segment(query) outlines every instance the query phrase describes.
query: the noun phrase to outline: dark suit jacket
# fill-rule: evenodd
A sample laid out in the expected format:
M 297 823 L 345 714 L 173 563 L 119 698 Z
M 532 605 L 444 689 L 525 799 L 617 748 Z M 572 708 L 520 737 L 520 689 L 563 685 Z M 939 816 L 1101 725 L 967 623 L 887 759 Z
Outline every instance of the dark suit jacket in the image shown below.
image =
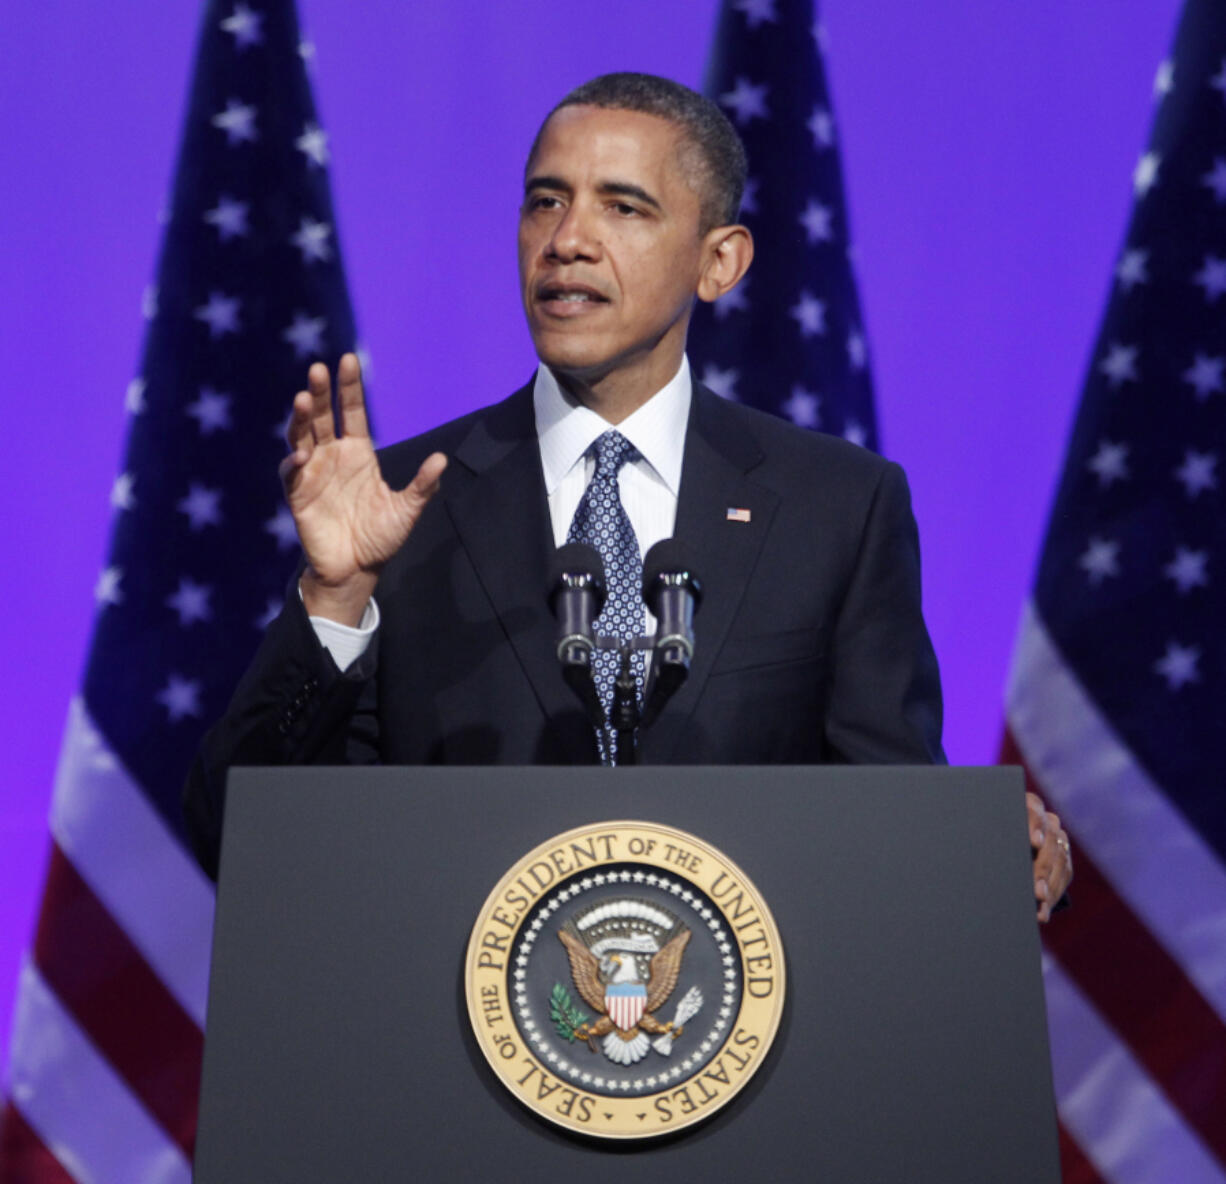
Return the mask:
M 730 403 L 695 384 L 674 533 L 689 545 L 704 585 L 690 678 L 641 740 L 642 763 L 927 763 L 942 760 L 940 687 L 935 658 L 921 614 L 918 545 L 905 479 L 899 467 L 841 440 L 800 430 L 774 417 Z M 553 544 L 529 385 L 503 402 L 387 449 L 379 457 L 390 485 L 405 486 L 425 456 L 438 449 L 452 458 L 441 487 L 405 546 L 384 569 L 376 594 L 383 620 L 374 645 L 343 674 L 318 643 L 297 593 L 290 594 L 222 721 L 207 736 L 186 790 L 187 821 L 203 865 L 215 873 L 226 771 L 230 765 L 351 762 L 483 764 L 596 763 L 595 736 L 559 672 L 545 584 Z M 750 522 L 728 521 L 727 508 L 747 509 Z

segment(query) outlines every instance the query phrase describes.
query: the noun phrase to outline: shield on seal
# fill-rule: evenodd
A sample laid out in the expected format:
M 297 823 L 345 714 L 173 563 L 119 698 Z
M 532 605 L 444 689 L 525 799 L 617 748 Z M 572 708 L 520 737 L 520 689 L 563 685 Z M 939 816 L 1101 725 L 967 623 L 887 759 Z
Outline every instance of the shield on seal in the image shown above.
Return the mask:
M 632 1030 L 638 1023 L 644 1012 L 647 995 L 646 985 L 642 983 L 611 983 L 606 986 L 605 1003 L 609 1017 L 617 1028 L 624 1032 Z

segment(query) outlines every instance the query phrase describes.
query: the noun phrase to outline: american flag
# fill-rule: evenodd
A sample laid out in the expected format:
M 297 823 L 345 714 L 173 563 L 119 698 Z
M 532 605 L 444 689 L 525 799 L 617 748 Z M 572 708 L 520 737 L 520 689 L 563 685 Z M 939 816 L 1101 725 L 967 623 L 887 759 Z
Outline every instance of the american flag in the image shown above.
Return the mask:
M 216 1 L 205 5 L 189 109 L 155 285 L 144 294 L 146 329 L 142 364 L 126 390 L 128 445 L 111 497 L 115 517 L 108 556 L 95 588 L 96 620 L 81 693 L 71 702 L 51 810 L 51 853 L 36 935 L 20 977 L 0 1142 L 2 1184 L 49 1184 L 69 1181 L 188 1182 L 194 1136 L 214 893 L 187 848 L 178 800 L 193 753 L 208 723 L 220 715 L 270 616 L 276 612 L 296 560 L 296 536 L 275 473 L 285 450 L 280 431 L 309 361 L 353 348 L 354 332 L 329 195 L 327 136 L 317 121 L 307 76 L 312 47 L 301 39 L 292 0 Z
M 1005 759 L 1019 761 L 1072 834 L 1076 867 L 1072 910 L 1047 928 L 1045 974 L 1067 1184 L 1206 1184 L 1226 1181 L 1226 784 L 1222 755 L 1226 721 L 1226 513 L 1221 493 L 1226 440 L 1226 10 L 1218 0 L 1188 0 L 1172 54 L 1156 72 L 1154 131 L 1133 173 L 1134 209 L 1086 381 L 1031 598 L 1024 610 L 1007 696 Z
M 750 173 L 740 215 L 755 237 L 755 261 L 744 281 L 713 305 L 699 304 L 690 327 L 688 349 L 700 380 L 720 395 L 779 414 L 800 426 L 830 432 L 876 450 L 878 442 L 867 344 L 850 257 L 851 243 L 835 123 L 822 61 L 825 35 L 811 0 L 723 0 L 704 91 L 721 105 L 745 141 Z

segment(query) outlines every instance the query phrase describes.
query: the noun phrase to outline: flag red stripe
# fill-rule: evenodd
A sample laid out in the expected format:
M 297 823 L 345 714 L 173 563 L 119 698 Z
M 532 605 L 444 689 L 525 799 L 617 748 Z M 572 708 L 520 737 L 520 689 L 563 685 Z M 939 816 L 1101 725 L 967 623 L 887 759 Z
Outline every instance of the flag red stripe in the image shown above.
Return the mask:
M 46 1147 L 35 1131 L 11 1102 L 6 1102 L 0 1114 L 0 1184 L 74 1184 L 73 1178 Z
M 1083 1152 L 1080 1145 L 1061 1122 L 1058 1126 L 1059 1151 L 1063 1180 L 1063 1184 L 1106 1184 L 1106 1182 Z
M 1077 850 L 1074 836 L 1074 912 L 1045 928 L 1044 943 L 1104 1019 L 1109 1022 L 1183 1117 L 1221 1161 L 1226 1165 L 1226 1123 L 1221 1122 L 1221 1099 L 1226 1096 L 1226 1027 L 1179 965 L 1125 903 L 1084 850 Z M 1026 765 L 1008 732 L 1002 747 L 1002 762 Z M 1040 792 L 1030 772 L 1026 769 L 1027 786 Z
M 198 1090 L 203 1047 L 202 1032 L 165 987 L 57 845 L 53 844 L 43 903 L 34 944 L 34 960 L 45 981 L 119 1075 L 190 1159 L 195 1137 Z

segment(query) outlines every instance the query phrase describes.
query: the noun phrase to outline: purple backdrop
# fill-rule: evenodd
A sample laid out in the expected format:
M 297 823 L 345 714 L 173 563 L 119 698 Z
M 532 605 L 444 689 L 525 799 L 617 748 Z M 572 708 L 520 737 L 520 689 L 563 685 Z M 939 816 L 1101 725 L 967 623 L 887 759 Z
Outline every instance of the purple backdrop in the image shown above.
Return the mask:
M 1070 417 L 1128 209 L 1130 174 L 1149 126 L 1151 78 L 1173 35 L 1179 0 L 1083 0 L 1078 5 L 947 0 L 824 0 L 823 14 L 886 451 L 910 472 L 924 546 L 927 613 L 945 675 L 948 754 L 957 763 L 991 762 L 999 734 L 1001 692 L 1019 607 L 1025 595 Z M 33 919 L 46 849 L 45 820 L 65 711 L 84 659 L 124 421 L 122 398 L 139 354 L 141 294 L 154 269 L 160 202 L 171 174 L 198 18 L 192 3 L 51 1 L 8 7 L 0 50 L 0 120 L 8 145 L 0 196 L 0 339 L 9 397 L 2 550 L 12 580 L 3 619 L 7 672 L 0 711 L 6 765 L 0 784 L 0 1043 L 7 1038 L 13 979 Z M 315 86 L 333 152 L 333 182 L 359 327 L 373 355 L 372 390 L 381 438 L 391 440 L 503 395 L 528 375 L 533 358 L 520 321 L 514 278 L 514 224 L 522 156 L 545 107 L 571 85 L 604 69 L 648 69 L 700 84 L 716 0 L 451 5 L 301 0 L 305 24 L 318 49 Z

